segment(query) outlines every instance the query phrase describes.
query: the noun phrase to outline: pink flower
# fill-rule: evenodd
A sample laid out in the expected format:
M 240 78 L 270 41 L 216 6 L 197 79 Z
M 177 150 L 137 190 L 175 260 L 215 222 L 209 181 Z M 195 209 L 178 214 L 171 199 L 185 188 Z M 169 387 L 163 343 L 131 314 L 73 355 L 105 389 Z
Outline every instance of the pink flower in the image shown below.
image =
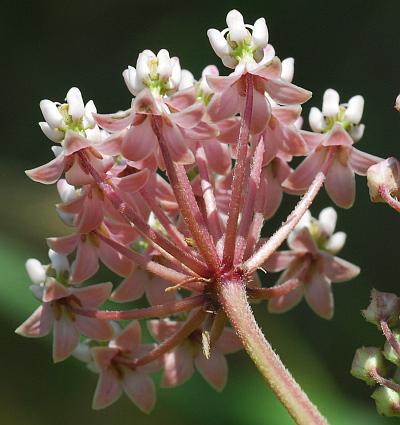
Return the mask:
M 115 402 L 121 395 L 123 391 L 135 405 L 148 414 L 154 406 L 156 397 L 154 384 L 151 378 L 147 374 L 155 371 L 160 368 L 158 362 L 154 362 L 144 366 L 135 368 L 130 365 L 133 359 L 149 351 L 152 345 L 141 345 L 141 331 L 139 322 L 133 321 L 128 326 L 123 329 L 115 339 L 111 341 L 107 347 L 96 347 L 92 349 L 92 354 L 99 373 L 99 377 L 93 400 L 93 409 L 100 409 L 104 408 Z
M 180 385 L 186 381 L 194 374 L 194 365 L 206 381 L 216 390 L 221 391 L 227 382 L 228 366 L 224 355 L 235 352 L 243 347 L 231 328 L 224 328 L 222 334 L 211 349 L 211 353 L 210 358 L 206 358 L 202 350 L 202 330 L 199 329 L 195 331 L 182 343 L 173 350 L 164 355 L 163 360 L 164 372 L 161 383 L 162 387 L 172 387 Z M 174 321 L 167 319 L 161 320 L 152 320 L 148 322 L 149 329 L 154 338 L 159 341 L 163 341 L 174 333 L 181 327 L 182 323 L 178 321 Z
M 304 131 L 301 133 L 311 151 L 309 155 L 286 180 L 282 185 L 288 190 L 297 194 L 305 192 L 318 172 L 323 168 L 329 151 L 334 150 L 333 161 L 328 171 L 325 186 L 329 196 L 339 207 L 349 208 L 353 205 L 355 197 L 355 178 L 354 173 L 361 175 L 366 175 L 368 168 L 382 159 L 358 150 L 352 146 L 362 135 L 364 126 L 360 123 L 363 107 L 363 100 L 361 96 L 354 96 L 346 105 L 339 105 L 339 94 L 331 88 L 324 93 L 323 112 L 313 107 L 310 114 L 310 124 L 314 131 L 318 131 L 320 133 L 312 133 Z
M 81 334 L 97 340 L 108 340 L 112 338 L 113 332 L 109 323 L 96 319 L 77 314 L 74 309 L 81 308 L 95 309 L 105 302 L 111 294 L 112 288 L 112 283 L 102 283 L 86 287 L 78 288 L 65 286 L 53 277 L 41 276 L 42 283 L 33 285 L 32 290 L 37 297 L 43 302 L 26 321 L 17 328 L 16 333 L 28 337 L 44 337 L 53 329 L 54 333 L 53 344 L 53 362 L 59 362 L 69 357 L 79 343 Z M 65 262 L 62 257 L 52 253 L 52 264 L 49 270 L 50 274 L 58 268 L 60 261 Z M 40 271 L 39 264 L 32 264 L 32 260 L 28 260 L 27 267 L 32 276 L 32 266 L 37 276 Z M 65 274 L 66 270 L 61 270 L 62 272 L 57 279 L 61 279 Z
M 267 260 L 265 267 L 270 271 L 275 272 L 284 271 L 275 285 L 279 285 L 293 278 L 299 278 L 299 285 L 289 294 L 274 298 L 269 301 L 269 311 L 282 314 L 299 303 L 304 293 L 306 301 L 316 314 L 326 319 L 333 318 L 334 304 L 331 286 L 331 282 L 344 282 L 356 277 L 360 271 L 358 267 L 334 255 L 343 247 L 347 235 L 342 232 L 333 233 L 335 228 L 337 216 L 336 212 L 333 208 L 329 207 L 322 210 L 317 221 L 309 212 L 305 215 L 293 232 L 289 236 L 287 242 L 291 250 L 276 252 Z

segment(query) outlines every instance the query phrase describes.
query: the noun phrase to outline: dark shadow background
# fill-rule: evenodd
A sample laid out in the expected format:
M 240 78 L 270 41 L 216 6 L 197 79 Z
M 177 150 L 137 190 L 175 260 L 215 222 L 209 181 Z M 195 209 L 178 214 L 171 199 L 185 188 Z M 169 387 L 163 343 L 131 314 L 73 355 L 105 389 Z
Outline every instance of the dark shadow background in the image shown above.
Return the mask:
M 143 415 L 124 398 L 103 412 L 90 411 L 96 377 L 73 359 L 59 365 L 51 365 L 51 340 L 29 341 L 13 334 L 13 330 L 36 306 L 30 295 L 23 262 L 31 256 L 46 261 L 46 248 L 43 238 L 64 233 L 51 206 L 57 201 L 54 187 L 44 187 L 29 181 L 22 171 L 48 161 L 52 156 L 49 142 L 42 134 L 36 123 L 42 119 L 38 103 L 43 98 L 62 100 L 69 88 L 75 85 L 81 89 L 85 100 L 94 99 L 98 110 L 105 113 L 128 108 L 131 97 L 120 75 L 128 64 L 135 65 L 138 53 L 146 48 L 156 51 L 163 47 L 180 57 L 182 66 L 198 76 L 205 65 L 215 63 L 223 70 L 208 43 L 205 31 L 211 27 L 223 29 L 226 12 L 236 6 L 250 23 L 260 16 L 266 16 L 271 41 L 280 57 L 295 56 L 295 83 L 313 91 L 314 96 L 304 108 L 306 118 L 311 105 L 321 106 L 322 94 L 327 87 L 338 89 L 344 101 L 356 94 L 362 94 L 366 101 L 364 120 L 367 132 L 357 147 L 383 157 L 399 154 L 400 116 L 393 111 L 394 99 L 400 90 L 399 1 L 354 0 L 330 2 L 324 1 L 188 1 L 69 1 L 63 2 L 39 0 L 35 2 L 9 1 L 0 16 L 0 39 L 2 44 L 1 91 L 2 146 L 0 160 L 0 289 L 1 347 L 0 423 L 13 425 L 142 424 L 279 425 L 292 424 L 243 353 L 231 356 L 229 382 L 223 394 L 214 393 L 198 375 L 180 389 L 159 391 L 156 409 L 150 416 Z M 379 345 L 383 341 L 378 331 L 363 321 L 359 311 L 366 306 L 371 287 L 400 293 L 397 277 L 400 270 L 397 239 L 400 228 L 400 219 L 387 206 L 370 204 L 364 178 L 357 180 L 357 202 L 352 209 L 339 211 L 338 228 L 349 233 L 348 242 L 341 256 L 363 267 L 361 275 L 352 282 L 335 285 L 336 315 L 330 323 L 318 318 L 303 303 L 285 316 L 270 316 L 263 305 L 255 307 L 264 331 L 292 372 L 334 424 L 392 424 L 396 419 L 380 418 L 374 411 L 369 388 L 349 375 L 353 353 L 360 345 Z M 265 227 L 270 231 L 283 220 L 294 200 L 289 197 L 274 220 Z M 313 209 L 315 214 L 330 202 L 323 192 Z

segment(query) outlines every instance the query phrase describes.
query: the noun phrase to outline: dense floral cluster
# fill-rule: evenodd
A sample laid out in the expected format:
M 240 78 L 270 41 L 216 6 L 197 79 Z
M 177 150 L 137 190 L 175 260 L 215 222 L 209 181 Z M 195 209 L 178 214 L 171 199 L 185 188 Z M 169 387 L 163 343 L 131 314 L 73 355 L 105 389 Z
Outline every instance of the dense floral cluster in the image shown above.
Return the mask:
M 322 111 L 312 107 L 309 118 L 311 131 L 302 130 L 301 105 L 311 97 L 311 92 L 292 84 L 294 61 L 291 57 L 281 61 L 268 41 L 268 30 L 263 18 L 248 26 L 239 11 L 233 10 L 227 14 L 227 28 L 221 32 L 213 28 L 207 32 L 212 48 L 232 73 L 222 77 L 214 65 L 207 66 L 198 81 L 163 49 L 156 54 L 148 50 L 140 53 L 135 67 L 129 66 L 122 74 L 133 97 L 130 108 L 113 114 L 98 114 L 92 100 L 84 104 L 79 88 L 69 89 L 64 104 L 44 99 L 40 104 L 45 121 L 39 124 L 44 134 L 55 143 L 53 161 L 26 172 L 31 179 L 46 184 L 56 183 L 61 201 L 56 207 L 61 220 L 73 229 L 71 235 L 48 238 L 50 263 L 46 266 L 31 258 L 26 264 L 32 283 L 31 291 L 42 304 L 16 331 L 24 336 L 41 337 L 53 330 L 53 360 L 58 363 L 73 354 L 99 375 L 93 408 L 103 408 L 115 401 L 123 391 L 143 411 L 150 411 L 155 401 L 155 388 L 150 374 L 163 369 L 161 385 L 167 387 L 183 384 L 194 373 L 194 366 L 214 388 L 221 390 L 226 383 L 227 367 L 225 355 L 245 347 L 250 353 L 248 337 L 233 306 L 238 300 L 228 298 L 228 286 L 234 281 L 244 292 L 244 300 L 268 299 L 270 312 L 285 312 L 299 302 L 303 296 L 317 314 L 328 319 L 334 314 L 331 282 L 347 281 L 359 274 L 359 268 L 335 255 L 344 245 L 346 235 L 342 232 L 334 233 L 337 212 L 331 208 L 324 209 L 316 221 L 307 210 L 323 184 L 334 204 L 344 208 L 352 207 L 355 196 L 355 174 L 366 175 L 370 166 L 380 166 L 380 159 L 355 148 L 365 129 L 361 121 L 364 103 L 362 96 L 354 96 L 346 103 L 340 103 L 338 93 L 330 88 L 324 94 Z M 284 193 L 303 196 L 294 211 L 271 238 L 261 238 L 263 223 L 278 211 Z M 145 296 L 149 304 L 146 308 L 116 311 L 99 310 L 106 300 L 124 304 Z M 98 271 L 100 262 L 117 275 L 114 283 L 86 284 Z M 283 271 L 275 286 L 264 288 L 257 277 L 259 267 L 274 272 Z M 140 320 L 146 322 L 154 343 L 142 343 Z M 304 157 L 300 165 L 292 170 L 291 162 L 294 157 Z M 290 250 L 276 252 L 286 238 Z

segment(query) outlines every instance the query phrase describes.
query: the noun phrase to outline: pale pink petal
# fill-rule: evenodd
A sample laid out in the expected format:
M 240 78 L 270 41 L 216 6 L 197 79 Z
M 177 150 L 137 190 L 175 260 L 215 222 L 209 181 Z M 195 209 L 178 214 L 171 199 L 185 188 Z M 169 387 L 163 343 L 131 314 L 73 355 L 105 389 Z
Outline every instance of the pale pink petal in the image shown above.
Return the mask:
M 173 161 L 183 164 L 189 164 L 194 162 L 194 158 L 193 154 L 190 150 L 184 138 L 180 129 L 174 124 L 165 120 L 164 119 L 162 129 L 162 133 L 166 143 L 167 143 L 170 154 Z
M 122 143 L 125 137 L 125 132 L 118 132 L 120 133 L 113 134 L 104 140 L 99 143 L 96 144 L 96 150 L 102 154 L 114 156 L 120 154 L 121 150 Z
M 38 307 L 27 320 L 20 325 L 15 331 L 18 334 L 27 337 L 42 337 L 48 335 L 51 329 L 54 319 L 52 307 L 46 304 L 45 304 Z
M 287 241 L 289 247 L 295 251 L 305 253 L 309 252 L 315 254 L 318 252 L 318 248 L 314 240 L 311 235 L 310 230 L 306 227 L 302 227 L 304 228 L 294 230 L 290 236 Z
M 70 201 L 61 204 L 57 204 L 57 208 L 61 210 L 63 212 L 71 214 L 75 214 L 79 213 L 82 209 L 86 198 L 86 191 L 85 194 L 78 196 Z
M 206 77 L 207 83 L 213 91 L 219 92 L 223 91 L 227 89 L 239 80 L 242 76 L 241 74 L 232 75 L 232 74 L 228 76 L 221 76 L 207 75 Z
M 24 171 L 28 177 L 34 181 L 45 184 L 52 184 L 56 182 L 61 176 L 64 170 L 64 154 L 61 154 L 48 163 L 33 169 Z
M 155 387 L 152 379 L 146 375 L 142 373 L 125 369 L 122 381 L 122 384 L 125 392 L 132 402 L 141 410 L 146 413 L 150 413 L 154 406 L 156 397 Z
M 283 313 L 291 309 L 301 301 L 303 294 L 304 289 L 302 283 L 294 289 L 294 290 L 287 294 L 283 296 L 272 298 L 268 303 L 268 311 L 272 313 Z M 278 285 L 281 283 L 277 284 Z
M 278 251 L 273 253 L 263 265 L 268 271 L 273 272 L 279 272 L 287 268 L 292 261 L 298 256 L 294 251 Z
M 78 314 L 75 317 L 75 325 L 79 332 L 84 335 L 95 340 L 110 340 L 113 336 L 113 329 L 110 323 L 94 318 L 82 316 Z
M 218 141 L 210 140 L 209 142 L 204 144 L 204 149 L 206 154 L 208 166 L 215 173 L 223 175 L 228 173 L 231 168 L 231 157 L 229 148 L 227 145 L 223 144 Z
M 93 276 L 97 271 L 99 267 L 98 256 L 96 249 L 89 241 L 79 243 L 75 260 L 72 264 L 71 269 L 71 281 L 74 283 L 78 283 L 86 280 Z
M 98 125 L 104 129 L 111 132 L 115 132 L 120 131 L 124 129 L 130 125 L 134 118 L 134 115 L 130 109 L 126 111 L 122 111 L 112 114 L 93 114 L 93 116 Z
M 117 348 L 103 347 L 95 347 L 91 350 L 93 358 L 97 367 L 100 371 L 107 371 L 110 367 L 112 361 L 115 356 L 119 353 L 119 349 Z
M 251 74 L 258 76 L 265 80 L 276 79 L 280 77 L 282 68 L 281 65 L 281 61 L 276 57 L 266 63 L 265 62 L 264 58 L 261 64 L 257 67 L 255 69 L 251 70 Z
M 339 124 L 335 124 L 331 131 L 330 131 L 324 139 L 322 145 L 327 147 L 330 146 L 345 146 L 349 147 L 353 145 L 353 140 L 343 127 Z
M 46 284 L 45 289 L 44 287 L 43 300 L 45 302 L 49 302 L 57 300 L 68 297 L 70 295 L 70 291 L 64 286 L 59 283 L 54 279 L 51 278 Z
M 127 158 L 134 161 L 139 161 L 144 159 L 154 152 L 157 146 L 158 141 L 151 125 L 151 119 L 147 117 L 139 124 L 131 126 L 126 133 L 124 141 L 122 145 L 122 154 Z
M 240 120 L 236 117 L 228 119 L 218 122 L 219 133 L 217 139 L 223 143 L 233 144 L 238 141 L 240 126 Z
M 60 362 L 68 358 L 79 343 L 80 336 L 78 331 L 71 320 L 66 314 L 62 314 L 60 318 L 54 321 L 53 351 L 53 362 Z
M 122 178 L 113 178 L 113 182 L 118 189 L 127 192 L 134 192 L 140 190 L 147 182 L 150 176 L 150 173 L 148 169 L 144 169 L 129 175 Z
M 208 360 L 201 352 L 195 359 L 195 363 L 196 367 L 205 380 L 217 391 L 222 391 L 226 384 L 227 380 L 228 371 L 228 367 L 227 362 L 223 354 L 222 354 L 217 351 L 213 351 L 210 358 Z
M 132 261 L 127 258 L 123 256 L 108 245 L 100 241 L 98 249 L 98 255 L 102 262 L 111 270 L 117 274 L 124 277 L 129 275 L 132 269 L 133 265 Z
M 88 308 L 95 308 L 104 303 L 109 297 L 111 293 L 112 289 L 112 283 L 108 282 L 104 283 L 101 283 L 94 285 L 74 289 L 73 294 L 79 300 L 83 307 Z
M 232 328 L 225 327 L 220 337 L 216 342 L 214 346 L 215 350 L 223 354 L 228 354 L 236 352 L 242 349 L 243 346 L 240 340 Z
M 178 92 L 170 96 L 166 102 L 170 107 L 171 105 L 174 109 L 181 110 L 182 110 L 188 107 L 193 104 L 196 100 L 196 93 L 195 86 L 194 88 L 193 86 L 186 89 L 178 91 Z
M 153 337 L 155 339 L 159 341 L 163 341 L 175 333 L 182 325 L 182 323 L 177 321 L 173 321 L 168 319 L 162 319 L 160 320 L 151 320 L 147 321 L 147 325 L 150 333 Z
M 309 150 L 306 143 L 302 137 L 300 133 L 294 125 L 283 125 L 282 128 L 283 141 L 284 147 L 284 151 L 293 156 L 303 156 L 307 154 Z
M 326 319 L 331 319 L 333 315 L 334 307 L 334 302 L 332 293 L 331 288 L 331 284 L 328 278 L 322 273 L 320 273 L 320 270 L 316 270 L 312 273 L 310 281 L 305 284 L 305 288 L 304 295 L 307 302 L 314 312 L 318 315 Z
M 79 214 L 77 224 L 80 233 L 88 233 L 98 228 L 102 222 L 104 217 L 103 202 L 100 198 L 96 191 L 92 190 L 85 198 L 84 206 L 83 207 L 83 211 Z
M 148 278 L 145 286 L 146 296 L 148 300 L 151 305 L 157 305 L 166 303 L 176 301 L 176 291 L 167 291 L 165 290 L 172 285 L 160 277 L 155 276 L 152 278 Z
M 165 354 L 163 359 L 164 367 L 164 373 L 161 382 L 161 387 L 174 387 L 182 384 L 188 380 L 192 376 L 194 371 L 193 360 L 191 352 L 187 349 L 181 346 L 179 346 L 172 351 Z
M 312 93 L 309 91 L 281 79 L 275 79 L 266 81 L 266 90 L 269 95 L 276 101 L 281 104 L 288 105 L 301 104 L 307 101 L 311 97 Z
M 317 149 L 309 155 L 283 183 L 283 187 L 287 189 L 297 191 L 304 192 L 309 186 L 317 174 L 321 169 L 325 160 L 326 152 L 324 149 Z
M 216 93 L 212 98 L 208 106 L 207 111 L 211 119 L 215 122 L 220 121 L 233 116 L 237 114 L 239 110 L 239 99 L 240 99 L 237 86 L 235 85 L 228 88 L 220 93 Z
M 309 150 L 312 150 L 316 148 L 323 143 L 324 139 L 326 138 L 326 134 L 322 133 L 317 133 L 301 130 L 300 133 L 303 139 L 308 147 Z
M 218 127 L 214 125 L 209 124 L 205 122 L 201 122 L 195 126 L 189 129 L 182 129 L 183 133 L 187 139 L 198 141 L 208 141 L 211 139 L 213 139 L 219 135 Z
M 326 255 L 324 258 L 324 272 L 329 279 L 334 282 L 344 282 L 352 279 L 359 275 L 360 271 L 359 267 L 349 262 L 338 257 L 334 257 Z
M 382 158 L 363 152 L 353 147 L 350 154 L 350 164 L 353 170 L 359 175 L 365 176 L 369 167 L 383 160 Z
M 68 236 L 60 237 L 46 238 L 47 245 L 53 250 L 60 254 L 68 255 L 74 251 L 78 243 L 79 239 L 79 234 L 73 234 Z
M 349 164 L 343 164 L 339 159 L 335 158 L 328 172 L 325 184 L 326 191 L 332 200 L 339 206 L 343 208 L 349 208 L 353 205 L 355 198 L 355 178 L 354 173 Z
M 66 156 L 69 156 L 83 149 L 90 147 L 90 143 L 87 139 L 75 132 L 70 130 L 69 129 L 66 133 L 63 146 L 64 147 L 64 151 Z
M 300 105 L 282 106 L 278 105 L 278 106 L 273 107 L 272 112 L 273 110 L 273 115 L 280 121 L 286 124 L 293 124 L 299 117 L 301 113 L 302 109 Z
M 123 330 L 112 342 L 112 346 L 118 348 L 123 351 L 125 351 L 132 355 L 134 355 L 138 352 L 140 348 L 141 336 L 141 329 L 139 321 L 134 320 L 127 326 Z
M 262 173 L 262 177 L 260 181 L 260 191 L 263 195 L 262 210 L 265 219 L 269 219 L 275 214 L 279 207 L 283 198 L 283 194 L 281 184 L 277 178 L 273 174 L 272 167 L 272 163 L 263 169 Z
M 255 89 L 253 91 L 253 99 L 252 114 L 250 130 L 251 134 L 257 134 L 263 131 L 269 120 L 271 116 L 271 106 L 264 94 Z
M 136 268 L 129 276 L 124 279 L 113 293 L 111 299 L 116 302 L 127 302 L 136 300 L 142 297 L 144 293 L 145 286 L 148 280 L 147 272 L 140 268 Z
M 122 393 L 122 389 L 120 381 L 117 376 L 117 372 L 110 368 L 110 369 L 102 371 L 99 377 L 94 396 L 92 404 L 92 408 L 97 410 L 98 409 L 106 408 L 117 400 L 118 400 Z
M 198 102 L 187 108 L 179 112 L 174 113 L 170 115 L 170 119 L 176 124 L 181 127 L 187 129 L 191 128 L 195 126 L 199 123 L 203 116 L 205 111 L 205 107 L 202 103 Z

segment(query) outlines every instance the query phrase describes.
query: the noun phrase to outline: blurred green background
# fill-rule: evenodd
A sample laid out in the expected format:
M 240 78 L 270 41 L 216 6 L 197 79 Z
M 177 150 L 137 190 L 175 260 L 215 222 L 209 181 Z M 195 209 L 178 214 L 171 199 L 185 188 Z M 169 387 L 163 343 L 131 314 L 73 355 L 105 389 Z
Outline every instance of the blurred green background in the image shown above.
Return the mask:
M 210 63 L 220 64 L 208 44 L 206 30 L 211 27 L 222 29 L 227 11 L 238 7 L 250 24 L 260 16 L 266 17 L 271 41 L 280 57 L 295 56 L 295 83 L 313 91 L 314 96 L 304 108 L 306 117 L 311 105 L 320 106 L 323 92 L 328 86 L 337 89 L 345 102 L 351 95 L 362 94 L 366 100 L 365 116 L 366 134 L 357 147 L 380 156 L 400 155 L 400 116 L 393 111 L 394 100 L 400 89 L 400 4 L 399 0 L 297 1 L 168 1 L 40 1 L 13 1 L 2 7 L 0 31 L 2 47 L 1 85 L 2 151 L 0 159 L 0 224 L 0 313 L 1 345 L 0 424 L 14 425 L 139 424 L 283 425 L 292 423 L 243 353 L 230 356 L 230 375 L 227 387 L 222 394 L 214 393 L 198 375 L 180 389 L 159 390 L 156 408 L 150 416 L 143 415 L 124 398 L 105 411 L 95 412 L 89 408 L 97 377 L 72 358 L 59 366 L 51 363 L 51 339 L 27 340 L 12 333 L 37 305 L 28 291 L 29 280 L 24 269 L 25 258 L 34 257 L 46 261 L 45 237 L 66 233 L 51 206 L 57 201 L 55 189 L 30 182 L 22 171 L 46 162 L 52 157 L 49 141 L 42 135 L 37 123 L 42 119 L 38 105 L 42 97 L 61 101 L 70 87 L 75 85 L 81 89 L 85 100 L 94 99 L 99 111 L 106 113 L 128 108 L 131 97 L 122 80 L 121 72 L 129 64 L 134 65 L 140 50 L 166 48 L 198 77 L 203 67 Z M 398 253 L 399 217 L 386 206 L 370 204 L 364 178 L 357 180 L 357 202 L 351 210 L 339 212 L 338 228 L 350 234 L 341 256 L 361 266 L 363 271 L 355 281 L 335 285 L 336 314 L 330 323 L 318 318 L 303 303 L 284 316 L 269 316 L 264 304 L 254 308 L 264 331 L 286 364 L 333 424 L 391 424 L 397 420 L 378 417 L 369 396 L 372 391 L 348 374 L 355 349 L 362 345 L 380 345 L 383 341 L 377 330 L 363 321 L 359 311 L 367 305 L 371 287 L 400 293 L 397 277 L 400 269 Z M 275 220 L 265 227 L 271 231 L 284 217 L 295 199 L 289 197 Z M 315 214 L 330 201 L 323 193 L 313 209 Z

